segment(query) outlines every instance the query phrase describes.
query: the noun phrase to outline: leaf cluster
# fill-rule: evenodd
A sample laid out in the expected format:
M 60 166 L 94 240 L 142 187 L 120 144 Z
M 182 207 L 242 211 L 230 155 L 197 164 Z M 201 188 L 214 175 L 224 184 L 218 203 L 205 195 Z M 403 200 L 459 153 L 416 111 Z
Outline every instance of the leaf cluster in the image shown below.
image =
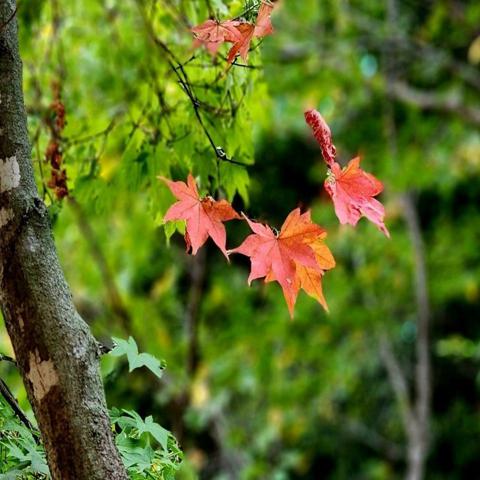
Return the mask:
M 133 480 L 145 479 L 166 480 L 173 480 L 182 462 L 183 455 L 176 440 L 170 432 L 154 421 L 153 416 L 147 416 L 144 420 L 136 411 L 113 408 L 109 412 L 116 443 L 129 476 Z M 39 440 L 39 431 L 32 431 L 23 424 L 0 396 L 0 480 L 46 480 L 51 479 L 43 446 Z M 138 348 L 134 339 L 131 337 L 127 340 L 115 338 L 116 347 L 109 354 L 113 357 L 127 356 L 130 371 L 144 366 L 160 379 L 166 363 L 147 353 L 138 353 Z
M 22 480 L 47 479 L 49 472 L 45 456 L 42 446 L 38 444 L 35 436 L 15 415 L 9 406 L 0 397 L 0 480 Z M 38 435 L 38 431 L 33 433 Z

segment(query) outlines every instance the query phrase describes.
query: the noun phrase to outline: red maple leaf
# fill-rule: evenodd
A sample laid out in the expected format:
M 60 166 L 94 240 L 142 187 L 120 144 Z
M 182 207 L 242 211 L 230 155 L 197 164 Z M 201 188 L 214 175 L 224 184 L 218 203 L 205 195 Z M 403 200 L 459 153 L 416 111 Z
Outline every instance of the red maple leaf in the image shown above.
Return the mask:
M 226 233 L 225 228 L 222 222 L 241 218 L 238 214 L 226 200 L 217 201 L 210 197 L 200 198 L 195 180 L 190 173 L 186 184 L 180 181 L 172 181 L 163 177 L 158 177 L 165 182 L 173 194 L 179 201 L 172 205 L 167 212 L 164 218 L 165 221 L 186 220 L 186 229 L 185 238 L 187 246 L 187 251 L 192 250 L 192 254 L 195 255 L 200 247 L 205 243 L 209 235 L 228 260 L 226 248 Z
M 247 60 L 251 42 L 253 38 L 255 30 L 255 25 L 251 24 L 247 22 L 242 22 L 237 27 L 237 31 L 239 32 L 240 36 L 239 40 L 235 42 L 229 51 L 227 60 L 230 64 L 234 61 L 237 55 L 240 55 L 245 62 Z
M 227 42 L 234 43 L 241 40 L 241 34 L 237 28 L 241 22 L 237 21 L 230 21 L 220 22 L 211 19 L 191 29 L 195 37 L 194 46 L 196 48 L 204 45 L 212 55 L 216 55 L 221 44 Z
M 372 175 L 362 170 L 359 166 L 360 162 L 360 158 L 356 157 L 342 170 L 341 166 L 336 162 L 331 165 L 328 176 L 325 182 L 325 188 L 333 200 L 336 214 L 339 219 L 341 224 L 350 224 L 355 226 L 361 217 L 365 216 L 372 222 L 389 238 L 390 234 L 384 223 L 385 212 L 385 208 L 379 201 L 373 198 L 383 191 L 383 184 L 376 178 Z
M 321 148 L 323 157 L 329 168 L 328 175 L 324 186 L 333 201 L 336 214 L 342 224 L 350 224 L 355 226 L 363 215 L 371 221 L 389 238 L 390 234 L 384 223 L 385 208 L 375 197 L 383 191 L 383 184 L 376 178 L 359 167 L 360 157 L 355 158 L 342 170 L 341 166 L 336 162 L 336 149 L 332 141 L 331 131 L 328 125 L 319 112 L 315 110 L 307 110 L 305 114 L 306 123 L 312 128 L 315 137 Z
M 271 21 L 271 14 L 275 6 L 274 4 L 266 0 L 263 0 L 257 16 L 256 24 L 245 22 L 240 23 L 236 28 L 240 32 L 241 38 L 235 42 L 229 52 L 227 60 L 231 64 L 238 54 L 243 60 L 247 60 L 251 42 L 254 37 L 261 38 L 273 33 L 273 27 Z
M 261 5 L 258 14 L 254 33 L 255 37 L 261 38 L 266 36 L 272 34 L 274 30 L 271 21 L 271 15 L 274 8 L 274 4 L 264 0 Z
M 302 287 L 309 295 L 315 297 L 326 309 L 326 303 L 322 293 L 321 282 L 324 271 L 335 267 L 335 262 L 328 247 L 323 243 L 326 236 L 325 230 L 312 222 L 309 211 L 303 214 L 298 207 L 288 215 L 278 235 L 268 226 L 254 222 L 245 217 L 250 227 L 254 233 L 246 238 L 240 246 L 228 253 L 238 253 L 251 257 L 251 270 L 248 280 L 249 284 L 256 279 L 265 277 L 266 282 L 276 281 L 281 285 L 291 316 L 293 317 L 294 308 L 299 291 Z

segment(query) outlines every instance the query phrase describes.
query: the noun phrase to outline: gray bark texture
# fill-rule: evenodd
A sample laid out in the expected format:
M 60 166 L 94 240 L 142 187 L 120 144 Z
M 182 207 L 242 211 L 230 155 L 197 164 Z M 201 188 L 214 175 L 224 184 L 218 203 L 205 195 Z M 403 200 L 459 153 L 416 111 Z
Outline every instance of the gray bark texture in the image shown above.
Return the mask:
M 22 65 L 18 50 L 17 22 L 13 13 L 16 7 L 15 0 L 0 0 L 0 300 L 7 329 L 13 345 L 21 374 L 40 429 L 53 479 L 72 480 L 87 480 L 124 479 L 128 478 L 114 443 L 106 406 L 104 392 L 98 367 L 98 347 L 88 327 L 76 311 L 56 253 L 46 207 L 38 197 L 32 165 L 22 87 Z

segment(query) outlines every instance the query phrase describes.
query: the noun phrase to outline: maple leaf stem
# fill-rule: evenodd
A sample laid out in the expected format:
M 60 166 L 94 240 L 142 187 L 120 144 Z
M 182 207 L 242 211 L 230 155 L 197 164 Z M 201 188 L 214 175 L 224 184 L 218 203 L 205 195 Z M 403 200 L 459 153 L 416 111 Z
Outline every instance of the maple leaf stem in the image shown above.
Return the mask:
M 232 66 L 256 70 L 263 70 L 263 67 L 254 65 L 250 65 L 237 63 L 237 59 L 236 58 L 232 64 Z
M 229 158 L 224 158 L 221 160 L 231 164 L 243 167 L 244 168 L 248 168 L 249 165 L 246 164 Z

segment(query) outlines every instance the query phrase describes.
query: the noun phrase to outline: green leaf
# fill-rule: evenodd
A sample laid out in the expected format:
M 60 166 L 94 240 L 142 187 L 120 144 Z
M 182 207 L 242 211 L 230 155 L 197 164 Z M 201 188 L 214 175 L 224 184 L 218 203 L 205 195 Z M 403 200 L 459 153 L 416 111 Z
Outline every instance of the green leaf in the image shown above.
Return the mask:
M 30 458 L 31 468 L 34 473 L 38 473 L 46 475 L 50 474 L 45 458 L 35 449 L 30 449 L 26 458 Z
M 238 192 L 244 201 L 247 206 L 249 199 L 248 192 L 248 188 L 250 181 L 248 173 L 246 168 L 241 166 L 225 162 L 222 162 L 220 166 L 220 183 L 225 189 L 229 202 L 233 201 L 234 196 Z
M 155 439 L 163 448 L 166 451 L 168 447 L 168 438 L 169 432 L 158 424 L 154 422 L 152 416 L 148 416 L 145 420 L 145 431 L 151 434 Z
M 4 474 L 0 474 L 0 480 L 18 480 L 20 477 L 21 479 L 24 472 L 23 472 L 17 469 L 13 469 L 15 470 L 10 470 L 10 471 Z
M 127 341 L 119 338 L 112 338 L 116 344 L 116 346 L 109 354 L 115 357 L 125 356 L 126 354 L 129 365 L 129 371 L 131 372 L 136 369 L 143 367 L 147 367 L 151 372 L 159 378 L 162 377 L 165 366 L 164 362 L 147 353 L 138 353 L 138 347 L 132 336 Z

